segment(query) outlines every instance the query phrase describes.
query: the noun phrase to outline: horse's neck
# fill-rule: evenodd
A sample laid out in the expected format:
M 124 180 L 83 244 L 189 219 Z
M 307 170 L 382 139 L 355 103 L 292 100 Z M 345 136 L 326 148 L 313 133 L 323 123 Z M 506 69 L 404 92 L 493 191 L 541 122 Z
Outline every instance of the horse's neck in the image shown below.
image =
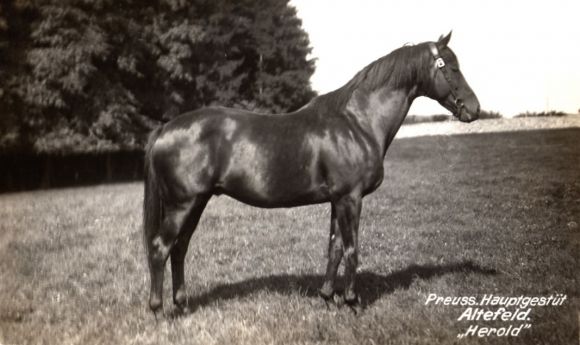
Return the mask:
M 417 95 L 417 88 L 405 89 L 394 89 L 387 86 L 367 93 L 357 89 L 352 95 L 346 106 L 347 112 L 351 113 L 360 118 L 360 121 L 365 122 L 370 133 L 376 140 L 380 147 L 383 157 L 386 153 L 387 148 L 394 138 L 410 108 L 411 104 Z

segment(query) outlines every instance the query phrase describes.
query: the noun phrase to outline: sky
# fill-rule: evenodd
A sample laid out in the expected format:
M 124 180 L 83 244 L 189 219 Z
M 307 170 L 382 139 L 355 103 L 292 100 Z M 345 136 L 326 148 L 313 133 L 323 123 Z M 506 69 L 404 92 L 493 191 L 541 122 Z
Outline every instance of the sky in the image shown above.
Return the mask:
M 580 110 L 580 0 L 462 0 L 291 0 L 290 4 L 296 8 L 310 39 L 312 50 L 311 57 L 316 59 L 316 70 L 311 79 L 313 89 L 322 94 L 340 87 L 353 77 L 355 73 L 374 60 L 407 43 L 418 43 L 437 40 L 441 35 L 453 31 L 450 46 L 457 56 L 464 76 L 479 98 L 482 109 L 499 112 L 508 117 L 524 112 L 554 110 L 577 114 Z M 422 97 L 415 101 L 409 114 L 449 113 L 435 101 Z

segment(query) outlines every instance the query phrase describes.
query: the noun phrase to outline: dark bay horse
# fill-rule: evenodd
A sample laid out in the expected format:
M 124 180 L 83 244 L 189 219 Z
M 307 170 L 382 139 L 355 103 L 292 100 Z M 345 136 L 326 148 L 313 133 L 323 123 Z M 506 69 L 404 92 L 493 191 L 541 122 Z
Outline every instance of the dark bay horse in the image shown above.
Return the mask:
M 437 101 L 463 122 L 477 120 L 480 108 L 479 102 L 460 71 L 456 56 L 448 46 L 451 33 L 437 41 L 402 47 L 368 65 L 343 87 L 314 99 L 296 112 L 279 115 L 263 115 L 241 110 L 217 107 L 205 108 L 181 115 L 153 132 L 146 148 L 145 169 L 144 238 L 151 278 L 150 307 L 155 314 L 162 306 L 163 273 L 167 257 L 171 258 L 173 301 L 180 310 L 186 305 L 183 264 L 189 241 L 211 196 L 225 194 L 247 204 L 265 208 L 289 207 L 331 202 L 330 234 L 326 272 L 320 295 L 329 300 L 335 292 L 334 282 L 340 262 L 345 260 L 345 282 L 344 301 L 356 304 L 355 280 L 357 261 L 359 220 L 363 197 L 377 189 L 383 180 L 383 162 L 387 149 L 402 123 L 414 99 L 420 96 L 427 96 Z

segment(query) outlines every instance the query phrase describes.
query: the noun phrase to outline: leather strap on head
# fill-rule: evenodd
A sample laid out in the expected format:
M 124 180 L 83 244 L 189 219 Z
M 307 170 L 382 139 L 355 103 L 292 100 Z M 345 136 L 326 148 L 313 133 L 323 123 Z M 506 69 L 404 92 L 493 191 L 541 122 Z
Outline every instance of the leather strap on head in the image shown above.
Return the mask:
M 439 53 L 438 49 L 435 43 L 429 43 L 429 47 L 432 54 L 435 60 L 436 64 L 437 67 L 441 69 L 441 68 L 445 67 L 445 63 L 443 59 L 439 54 Z
M 439 51 L 435 43 L 429 42 L 429 48 L 434 59 L 436 67 L 440 70 L 447 82 L 451 93 L 454 99 L 454 101 L 458 108 L 458 113 L 463 106 L 463 103 L 456 93 L 455 86 L 448 73 L 446 69 L 446 64 L 442 57 L 440 56 Z

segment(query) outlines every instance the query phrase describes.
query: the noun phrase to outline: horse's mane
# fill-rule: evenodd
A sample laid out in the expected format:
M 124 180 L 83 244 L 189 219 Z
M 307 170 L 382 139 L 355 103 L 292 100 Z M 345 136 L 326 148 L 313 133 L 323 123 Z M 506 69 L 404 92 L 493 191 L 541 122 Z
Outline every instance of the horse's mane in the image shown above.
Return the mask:
M 411 46 L 407 45 L 399 48 L 369 64 L 356 74 L 353 78 L 340 88 L 317 98 L 313 103 L 314 106 L 319 106 L 331 107 L 335 109 L 339 109 L 343 108 L 351 97 L 353 92 L 358 89 L 362 89 L 367 92 L 371 92 L 383 86 L 388 85 L 395 87 L 401 87 L 410 86 L 429 78 L 429 68 L 432 61 L 429 57 L 428 43 L 423 43 Z

